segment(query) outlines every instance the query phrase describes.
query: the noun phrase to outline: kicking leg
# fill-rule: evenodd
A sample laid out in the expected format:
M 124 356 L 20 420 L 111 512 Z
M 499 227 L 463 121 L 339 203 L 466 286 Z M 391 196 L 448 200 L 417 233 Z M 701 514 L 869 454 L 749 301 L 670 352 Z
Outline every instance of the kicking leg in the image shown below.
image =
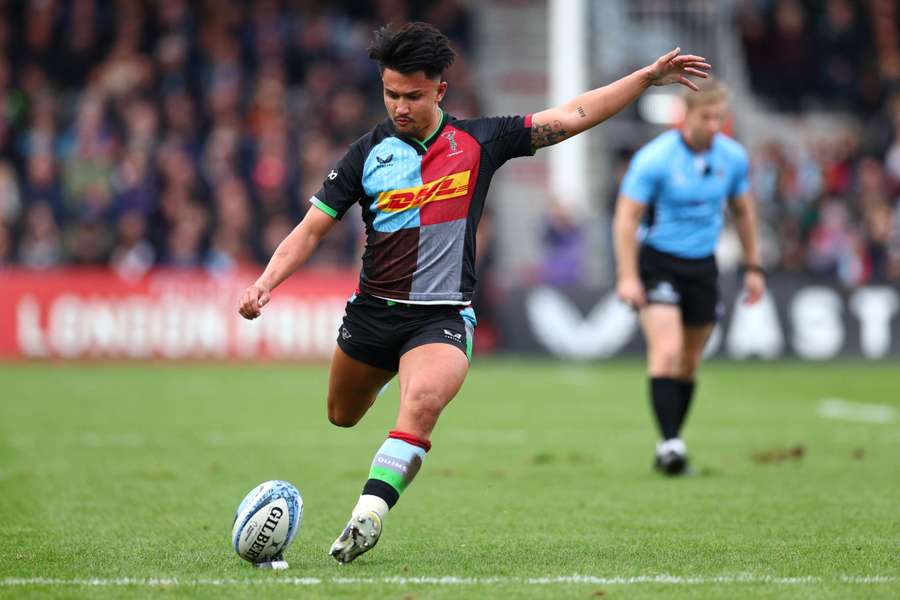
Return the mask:
M 331 364 L 327 404 L 328 418 L 333 424 L 343 427 L 352 427 L 361 419 L 374 402 L 378 393 L 394 376 L 394 372 L 372 366 L 350 357 L 338 346 L 335 350 Z
M 431 445 L 429 438 L 440 414 L 460 389 L 468 370 L 468 359 L 460 349 L 445 343 L 430 343 L 410 349 L 401 357 L 399 370 L 401 398 L 395 429 L 391 431 L 374 458 L 367 481 L 347 526 L 332 546 L 330 553 L 339 562 L 346 563 L 375 546 L 380 536 L 383 519 L 415 477 Z

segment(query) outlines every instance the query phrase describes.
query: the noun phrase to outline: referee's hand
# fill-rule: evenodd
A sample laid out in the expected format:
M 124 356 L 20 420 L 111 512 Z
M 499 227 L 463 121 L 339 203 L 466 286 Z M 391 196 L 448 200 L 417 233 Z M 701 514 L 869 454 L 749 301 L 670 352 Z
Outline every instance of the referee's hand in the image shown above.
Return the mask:
M 246 319 L 251 320 L 261 316 L 261 308 L 267 304 L 271 298 L 270 291 L 256 284 L 250 286 L 244 291 L 239 304 L 239 314 Z
M 643 307 L 646 303 L 646 298 L 644 289 L 640 280 L 636 278 L 625 278 L 619 280 L 617 284 L 617 296 L 624 302 L 633 308 L 637 310 Z
M 751 305 L 757 303 L 762 297 L 766 289 L 766 283 L 764 275 L 757 271 L 747 271 L 744 276 L 744 304 Z

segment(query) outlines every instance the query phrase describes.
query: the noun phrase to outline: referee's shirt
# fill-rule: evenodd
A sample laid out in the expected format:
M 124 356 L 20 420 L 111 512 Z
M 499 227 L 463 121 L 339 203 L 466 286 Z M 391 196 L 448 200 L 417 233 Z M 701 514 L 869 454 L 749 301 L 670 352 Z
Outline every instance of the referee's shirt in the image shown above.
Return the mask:
M 684 140 L 680 130 L 670 130 L 653 139 L 636 153 L 621 184 L 620 195 L 648 206 L 648 219 L 640 234 L 642 243 L 662 252 L 683 258 L 696 259 L 713 255 L 723 224 L 725 202 L 736 198 L 749 190 L 747 153 L 739 143 L 722 134 L 716 134 L 707 150 L 698 152 L 691 149 Z

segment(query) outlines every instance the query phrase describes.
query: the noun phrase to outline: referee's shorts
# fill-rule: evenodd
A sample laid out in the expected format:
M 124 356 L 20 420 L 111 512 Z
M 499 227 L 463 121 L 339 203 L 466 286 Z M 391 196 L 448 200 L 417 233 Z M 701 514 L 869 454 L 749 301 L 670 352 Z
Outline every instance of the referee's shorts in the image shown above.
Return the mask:
M 390 371 L 398 371 L 400 357 L 412 348 L 431 343 L 444 343 L 459 348 L 470 361 L 476 321 L 475 314 L 471 306 L 447 305 L 415 305 L 382 299 L 360 292 L 348 301 L 344 318 L 339 330 L 337 340 L 338 346 L 350 357 L 375 367 Z
M 714 256 L 695 259 L 680 258 L 645 245 L 640 248 L 639 261 L 639 272 L 645 291 L 648 304 L 665 304 L 678 306 L 681 311 L 683 324 L 697 326 L 715 323 L 721 315 L 720 298 L 718 286 L 718 270 Z

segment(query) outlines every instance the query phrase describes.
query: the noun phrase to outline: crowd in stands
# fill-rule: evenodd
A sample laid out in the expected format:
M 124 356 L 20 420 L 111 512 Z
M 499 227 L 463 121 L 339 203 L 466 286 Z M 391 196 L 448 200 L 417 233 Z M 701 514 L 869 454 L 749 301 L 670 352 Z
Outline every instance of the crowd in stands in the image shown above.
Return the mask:
M 470 37 L 469 14 L 461 0 L 157 0 L 26 0 L 0 3 L 0 264 L 42 269 L 72 265 L 111 265 L 125 277 L 138 277 L 155 266 L 200 267 L 216 271 L 263 262 L 308 209 L 308 200 L 351 142 L 384 117 L 379 72 L 365 52 L 375 29 L 384 24 L 426 19 L 444 30 L 461 55 L 447 76 L 452 84 L 445 106 L 461 118 L 479 112 L 464 56 Z M 359 263 L 362 220 L 349 214 L 331 233 L 313 259 L 320 266 Z
M 900 281 L 900 5 L 894 0 L 740 0 L 736 15 L 752 85 L 759 97 L 773 108 L 791 114 L 825 113 L 825 125 L 789 142 L 773 140 L 752 149 L 752 182 L 764 222 L 763 229 L 769 264 L 783 271 L 837 276 L 847 287 L 882 281 Z
M 365 54 L 373 30 L 385 23 L 427 19 L 448 34 L 460 55 L 447 77 L 452 82 L 444 107 L 460 118 L 480 113 L 466 57 L 472 46 L 471 15 L 466 0 L 170 0 L 25 0 L 0 2 L 0 265 L 42 269 L 72 265 L 111 265 L 124 276 L 137 277 L 156 266 L 201 267 L 216 271 L 263 262 L 308 209 L 308 200 L 349 143 L 384 117 L 378 70 Z M 900 278 L 900 7 L 895 0 L 736 0 L 736 21 L 754 91 L 774 111 L 790 114 L 817 110 L 839 115 L 828 131 L 789 143 L 774 140 L 751 149 L 753 189 L 759 201 L 767 266 L 778 270 L 836 276 L 848 286 Z M 329 235 L 313 259 L 319 265 L 357 265 L 360 254 L 362 220 L 351 213 Z M 548 234 L 548 247 L 568 239 L 570 228 L 550 214 L 549 222 L 564 228 Z M 569 245 L 559 267 L 580 261 Z

